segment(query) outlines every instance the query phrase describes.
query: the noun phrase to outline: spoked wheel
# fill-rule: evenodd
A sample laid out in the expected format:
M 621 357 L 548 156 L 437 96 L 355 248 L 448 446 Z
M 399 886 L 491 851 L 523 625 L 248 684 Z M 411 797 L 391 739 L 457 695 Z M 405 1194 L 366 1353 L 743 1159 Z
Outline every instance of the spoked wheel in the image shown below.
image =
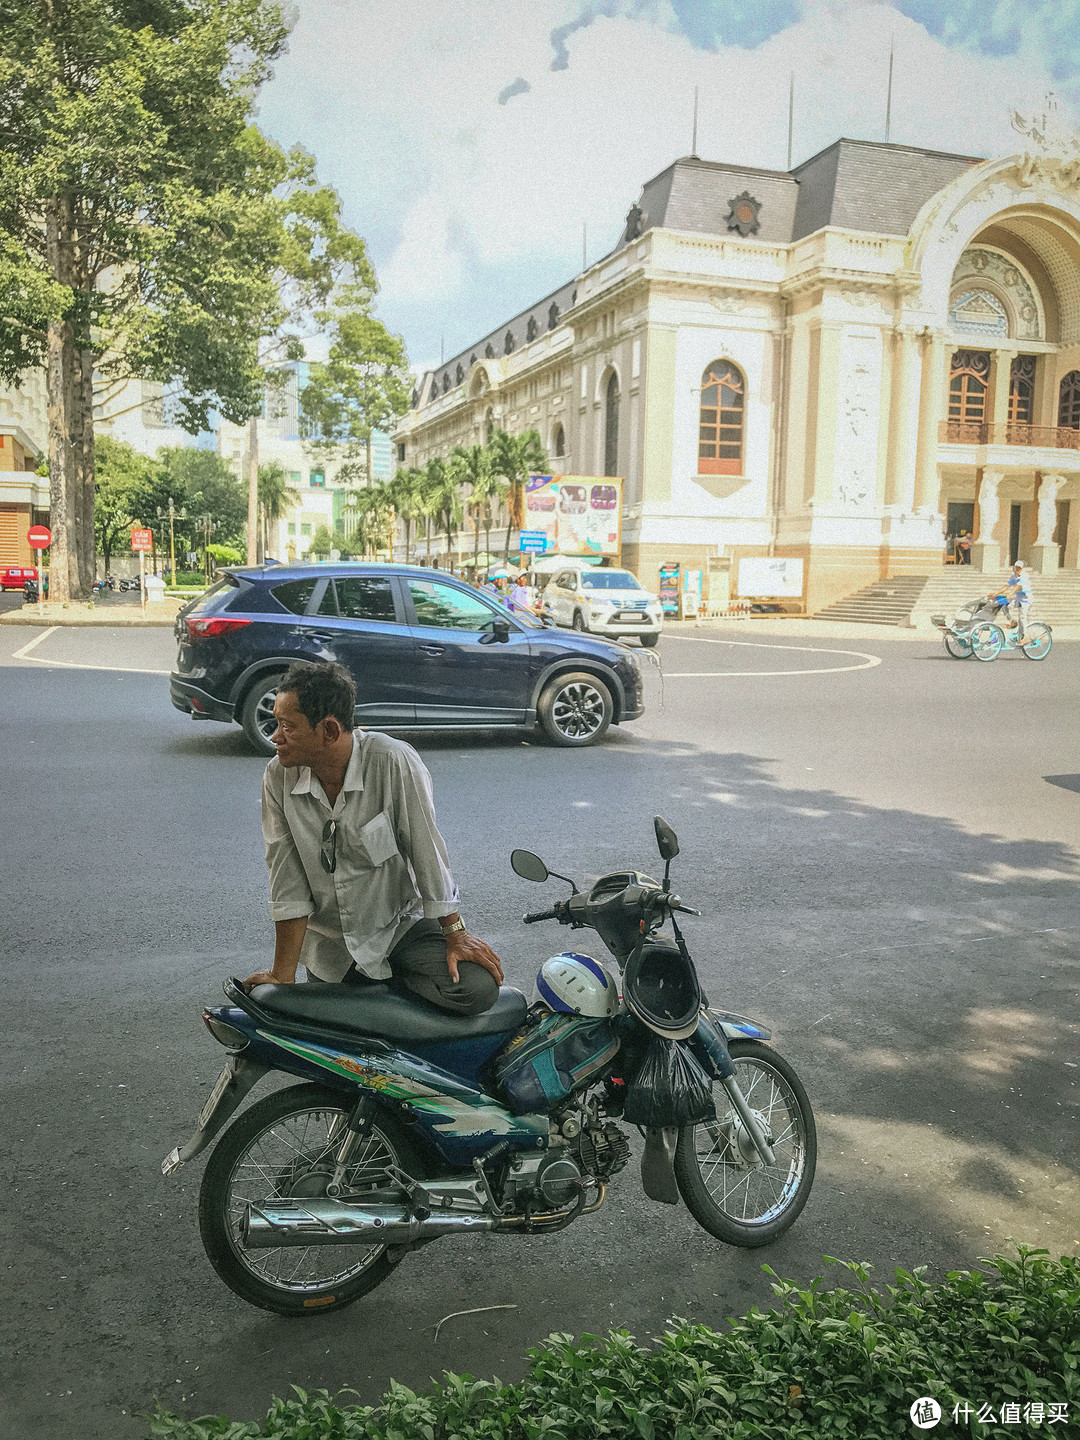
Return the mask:
M 271 757 L 276 753 L 271 739 L 278 725 L 272 710 L 282 675 L 276 673 L 259 679 L 243 701 L 240 717 L 243 730 L 252 746 L 259 754 Z
M 1004 633 L 999 626 L 991 622 L 986 622 L 972 629 L 970 636 L 972 654 L 979 661 L 992 661 L 996 659 L 1004 645 L 1005 639 Z
M 793 1224 L 808 1198 L 816 1167 L 816 1127 L 806 1092 L 791 1066 L 769 1047 L 758 1042 L 742 1041 L 729 1043 L 736 1081 L 774 1150 L 776 1165 L 764 1167 L 750 1136 L 721 1086 L 715 1086 L 717 1120 L 682 1127 L 676 1148 L 675 1171 L 680 1192 L 693 1217 L 708 1233 L 729 1244 L 751 1249 L 773 1241 Z
M 243 1114 L 226 1132 L 209 1159 L 200 1191 L 199 1220 L 204 1249 L 218 1274 L 233 1291 L 249 1303 L 283 1315 L 304 1316 L 343 1307 L 375 1288 L 395 1268 L 385 1246 L 341 1245 L 247 1249 L 242 1240 L 242 1225 L 248 1207 L 290 1197 L 323 1197 L 335 1170 L 335 1157 L 350 1104 L 347 1096 L 306 1083 L 272 1094 Z M 344 1187 L 353 1192 L 386 1187 L 388 1167 L 406 1168 L 407 1159 L 400 1140 L 388 1131 L 382 1118 L 357 1148 L 344 1177 Z
M 1049 654 L 1052 647 L 1052 634 L 1049 626 L 1041 622 L 1036 622 L 1027 626 L 1024 639 L 1019 646 L 1025 657 L 1031 660 L 1042 660 Z
M 573 673 L 555 679 L 542 694 L 538 708 L 540 722 L 548 738 L 559 746 L 582 747 L 599 741 L 609 728 L 613 714 L 613 702 L 608 688 L 591 674 Z
M 972 654 L 971 646 L 953 632 L 947 630 L 943 636 L 944 648 L 951 658 L 958 659 L 970 658 Z

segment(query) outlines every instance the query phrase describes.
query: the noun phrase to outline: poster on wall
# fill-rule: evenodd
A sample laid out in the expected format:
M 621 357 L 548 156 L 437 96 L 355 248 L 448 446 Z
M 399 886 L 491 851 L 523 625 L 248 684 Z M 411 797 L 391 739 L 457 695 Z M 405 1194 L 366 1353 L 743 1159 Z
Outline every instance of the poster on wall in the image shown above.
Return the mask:
M 678 564 L 660 565 L 659 572 L 659 583 L 658 596 L 664 614 L 678 618 L 680 610 L 680 592 L 679 588 L 680 574 L 680 568 Z
M 524 531 L 532 535 L 543 534 L 544 553 L 619 557 L 621 543 L 621 509 L 622 479 L 617 477 L 530 475 L 526 486 Z
M 742 598 L 801 598 L 803 591 L 803 559 L 770 557 L 743 558 L 739 562 L 737 588 L 737 595 Z

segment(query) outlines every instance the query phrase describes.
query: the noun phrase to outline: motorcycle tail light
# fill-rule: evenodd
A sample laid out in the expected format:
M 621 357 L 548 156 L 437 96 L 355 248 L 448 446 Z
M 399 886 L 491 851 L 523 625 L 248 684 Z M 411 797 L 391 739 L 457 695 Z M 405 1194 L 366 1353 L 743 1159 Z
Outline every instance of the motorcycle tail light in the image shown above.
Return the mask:
M 212 1012 L 205 1009 L 202 1013 L 203 1020 L 210 1032 L 217 1041 L 233 1051 L 244 1049 L 250 1043 L 249 1037 L 237 1028 L 222 1021 Z
M 212 638 L 232 633 L 251 624 L 251 620 L 245 619 L 208 618 L 204 619 L 187 619 L 185 625 L 190 639 L 205 638 Z

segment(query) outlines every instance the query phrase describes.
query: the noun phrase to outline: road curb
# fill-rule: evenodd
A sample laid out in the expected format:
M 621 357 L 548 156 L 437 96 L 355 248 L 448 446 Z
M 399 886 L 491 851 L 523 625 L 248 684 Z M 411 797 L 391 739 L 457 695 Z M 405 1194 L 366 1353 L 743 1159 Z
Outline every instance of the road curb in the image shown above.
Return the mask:
M 117 611 L 105 609 L 100 612 L 91 612 L 85 609 L 50 612 L 47 608 L 44 615 L 40 615 L 35 607 L 28 611 L 12 611 L 0 614 L 0 626 L 50 627 L 54 626 L 84 628 L 100 627 L 141 629 L 158 628 L 172 628 L 176 618 L 175 613 L 147 618 L 137 615 L 130 618 L 120 615 Z

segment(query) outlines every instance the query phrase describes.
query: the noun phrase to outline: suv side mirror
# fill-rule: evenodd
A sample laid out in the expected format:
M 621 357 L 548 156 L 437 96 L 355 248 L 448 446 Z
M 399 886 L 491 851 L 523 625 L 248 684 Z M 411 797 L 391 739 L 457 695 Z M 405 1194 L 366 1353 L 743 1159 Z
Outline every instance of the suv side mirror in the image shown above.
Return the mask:
M 679 854 L 679 846 L 676 833 L 661 817 L 657 816 L 654 819 L 654 830 L 660 856 L 665 862 L 669 862 Z
M 485 629 L 485 633 L 481 635 L 480 640 L 481 644 L 505 643 L 509 641 L 511 630 L 510 622 L 505 619 L 496 618 L 492 622 L 489 630 Z

